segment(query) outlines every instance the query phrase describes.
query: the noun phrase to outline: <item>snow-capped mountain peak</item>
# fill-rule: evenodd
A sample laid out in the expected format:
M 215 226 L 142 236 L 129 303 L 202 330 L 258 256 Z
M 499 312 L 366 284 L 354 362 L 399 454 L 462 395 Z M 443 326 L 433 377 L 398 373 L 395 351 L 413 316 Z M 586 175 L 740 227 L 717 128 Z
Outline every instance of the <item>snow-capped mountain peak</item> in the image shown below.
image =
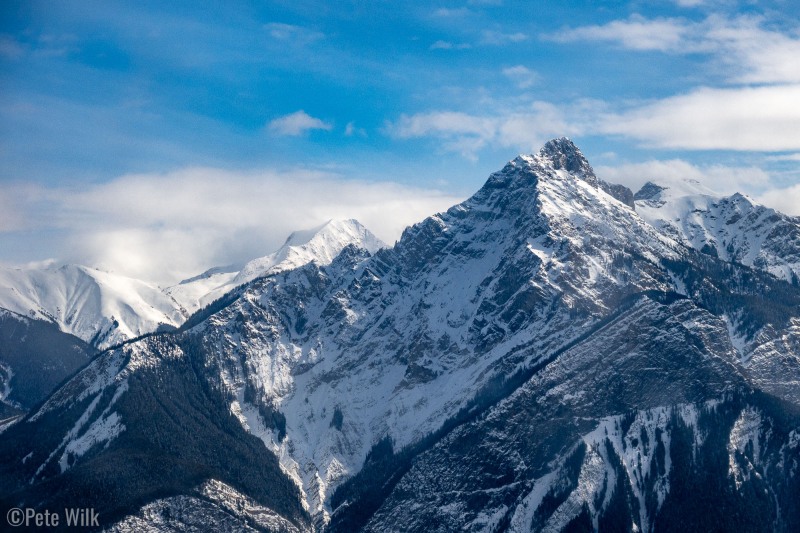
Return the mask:
M 653 200 L 657 198 L 666 188 L 651 181 L 648 181 L 635 193 L 634 198 L 636 200 Z
M 373 253 L 386 245 L 355 219 L 344 220 L 332 219 L 317 227 L 307 230 L 293 232 L 279 249 L 268 255 L 248 262 L 233 280 L 234 284 L 244 283 L 262 275 L 293 269 L 313 261 L 321 265 L 329 264 L 345 246 L 352 244 Z
M 102 354 L 26 419 L 10 429 L 5 449 L 17 501 L 40 501 L 85 488 L 96 479 L 136 479 L 118 492 L 127 510 L 151 501 L 167 487 L 179 487 L 171 496 L 241 491 L 239 515 L 248 496 L 266 505 L 288 504 L 276 509 L 304 530 L 343 531 L 431 531 L 662 530 L 678 529 L 688 511 L 696 521 L 709 514 L 684 501 L 699 490 L 713 494 L 708 508 L 741 509 L 756 500 L 785 510 L 797 500 L 796 461 L 800 459 L 795 419 L 785 424 L 773 416 L 779 404 L 751 391 L 762 390 L 796 404 L 799 289 L 744 266 L 703 255 L 663 235 L 606 189 L 572 142 L 557 138 L 537 154 L 518 157 L 494 174 L 473 197 L 406 230 L 395 246 L 371 255 L 346 247 L 327 265 L 317 261 L 253 279 L 193 325 L 174 334 L 150 336 Z M 347 221 L 293 236 L 259 266 L 268 268 L 317 246 L 319 254 L 341 243 L 355 225 Z M 198 492 L 195 467 L 186 472 L 187 457 L 203 466 L 214 481 Z M 759 530 L 795 530 L 795 514 L 775 528 L 775 514 L 766 513 Z M 142 468 L 142 441 L 156 464 L 176 476 L 156 475 L 158 468 Z M 748 203 L 734 198 L 724 220 L 731 221 Z M 145 523 L 157 514 L 144 509 L 133 521 Z M 104 467 L 109 459 L 123 465 L 112 471 Z
M 598 187 L 599 185 L 598 180 L 590 164 L 578 147 L 569 138 L 563 137 L 562 138 L 554 139 L 546 143 L 540 151 L 537 157 L 541 160 L 549 162 L 555 170 L 563 170 L 576 176 L 582 179 L 591 185 Z
M 330 264 L 337 255 L 348 245 L 354 245 L 372 253 L 387 246 L 358 221 L 351 219 L 344 220 L 333 219 L 313 228 L 293 232 L 279 249 L 265 256 L 249 261 L 242 266 L 225 267 L 210 269 L 204 273 L 167 288 L 165 292 L 178 301 L 184 309 L 191 313 L 209 304 L 237 286 L 247 283 L 261 276 L 293 269 L 312 262 L 322 265 Z
M 623 185 L 610 183 L 598 178 L 585 156 L 569 138 L 563 137 L 554 139 L 545 144 L 537 155 L 531 156 L 534 161 L 541 166 L 555 170 L 586 182 L 593 187 L 601 190 L 630 208 L 635 210 L 633 191 Z M 527 157 L 522 155 L 523 160 Z
M 757 203 L 740 193 L 725 197 L 692 179 L 675 180 L 665 185 L 648 182 L 634 195 L 636 210 L 642 217 L 664 234 L 686 245 L 713 256 L 765 270 L 781 278 L 791 281 L 800 277 L 800 219 L 787 216 Z

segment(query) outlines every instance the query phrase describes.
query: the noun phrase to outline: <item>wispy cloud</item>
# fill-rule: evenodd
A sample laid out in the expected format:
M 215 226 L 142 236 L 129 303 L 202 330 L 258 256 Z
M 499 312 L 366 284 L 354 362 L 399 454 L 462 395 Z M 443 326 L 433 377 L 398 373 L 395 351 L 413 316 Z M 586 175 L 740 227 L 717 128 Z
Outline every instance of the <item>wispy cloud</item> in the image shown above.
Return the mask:
M 495 119 L 479 117 L 460 112 L 439 111 L 409 115 L 403 115 L 397 123 L 390 126 L 390 131 L 396 136 L 402 138 L 420 137 L 435 133 L 447 135 L 455 134 L 472 135 L 480 137 L 489 137 L 494 130 Z
M 637 50 L 655 50 L 664 51 L 675 50 L 685 39 L 690 32 L 690 26 L 685 20 L 660 18 L 656 19 L 647 19 L 638 15 L 634 15 L 626 20 L 616 20 L 603 25 L 592 25 L 573 28 L 566 28 L 557 32 L 546 34 L 545 38 L 558 42 L 595 41 L 602 41 L 616 43 L 626 48 Z
M 324 33 L 300 26 L 274 22 L 265 25 L 266 30 L 272 38 L 284 41 L 292 41 L 300 44 L 313 42 L 324 38 Z
M 612 134 L 639 140 L 643 145 L 661 148 L 699 150 L 789 151 L 800 149 L 800 105 L 800 85 L 773 86 L 718 89 L 714 88 L 701 88 L 682 95 L 667 98 L 620 113 L 602 114 L 595 126 L 597 133 Z
M 357 135 L 361 137 L 366 137 L 367 133 L 365 129 L 356 126 L 354 122 L 350 121 L 352 122 L 347 123 L 345 129 L 345 136 L 351 137 L 352 136 Z
M 565 28 L 558 32 L 544 34 L 544 38 L 559 42 L 594 41 L 613 43 L 627 49 L 639 51 L 658 51 L 676 54 L 692 54 L 701 53 L 710 55 L 720 74 L 731 81 L 739 83 L 794 83 L 800 81 L 800 37 L 764 27 L 764 18 L 753 16 L 741 16 L 732 18 L 713 15 L 700 22 L 691 21 L 681 18 L 647 18 L 634 14 L 629 19 L 612 21 L 602 25 L 592 25 L 573 28 Z
M 470 49 L 474 47 L 491 46 L 501 46 L 524 42 L 530 38 L 527 34 L 520 32 L 516 32 L 506 33 L 501 31 L 491 30 L 484 30 L 480 32 L 480 36 L 475 42 L 475 44 L 464 42 L 455 42 L 447 40 L 436 40 L 430 47 L 431 50 L 463 50 Z
M 0 192 L 0 234 L 17 231 L 32 230 L 38 229 L 47 219 L 47 207 L 49 207 L 46 196 L 42 187 L 29 183 L 16 183 L 12 185 L 6 183 Z
M 491 45 L 505 45 L 513 43 L 519 43 L 527 40 L 530 38 L 527 34 L 520 32 L 514 32 L 508 33 L 500 31 L 490 30 L 484 30 L 481 35 L 481 43 Z
M 433 14 L 435 17 L 448 18 L 459 18 L 471 15 L 471 11 L 467 7 L 462 7 L 460 8 L 439 8 L 434 10 Z
M 515 66 L 509 67 L 502 69 L 502 74 L 514 82 L 521 89 L 526 89 L 531 87 L 537 83 L 539 79 L 539 75 L 534 71 L 522 65 L 517 65 Z
M 449 41 L 441 40 L 436 40 L 430 47 L 431 50 L 462 50 L 469 49 L 473 46 L 467 43 L 454 43 Z
M 570 135 L 578 132 L 577 127 L 568 123 L 563 113 L 557 107 L 545 102 L 536 102 L 521 109 L 504 111 L 494 115 L 479 115 L 450 111 L 433 111 L 401 116 L 396 122 L 387 124 L 386 131 L 394 137 L 403 139 L 429 137 L 439 139 L 446 151 L 456 152 L 469 159 L 475 159 L 478 151 L 489 145 L 511 148 L 518 150 L 530 150 L 536 148 L 550 137 L 560 135 Z
M 0 35 L 0 57 L 11 59 L 17 59 L 23 56 L 25 52 L 24 47 L 14 39 L 9 36 Z
M 329 131 L 333 128 L 332 124 L 325 122 L 321 119 L 310 116 L 304 110 L 300 110 L 291 114 L 280 117 L 270 121 L 267 127 L 269 131 L 275 134 L 285 136 L 298 136 L 312 130 L 322 130 Z
M 0 235 L 5 239 L 17 232 L 24 237 L 29 230 L 58 231 L 63 237 L 59 248 L 53 247 L 48 253 L 62 259 L 83 262 L 136 277 L 167 283 L 198 273 L 211 266 L 245 260 L 263 255 L 278 247 L 291 231 L 314 226 L 331 218 L 356 218 L 389 243 L 397 239 L 406 226 L 452 205 L 462 199 L 436 190 L 401 185 L 393 182 L 370 182 L 344 179 L 341 175 L 313 170 L 238 172 L 212 168 L 188 168 L 169 173 L 128 175 L 78 191 L 59 188 L 35 188 L 21 184 L 0 188 L 0 207 L 14 206 L 12 216 L 4 208 L 0 213 Z
M 779 161 L 800 162 L 800 153 L 795 153 L 791 154 L 786 154 L 771 156 L 767 158 L 768 160 Z

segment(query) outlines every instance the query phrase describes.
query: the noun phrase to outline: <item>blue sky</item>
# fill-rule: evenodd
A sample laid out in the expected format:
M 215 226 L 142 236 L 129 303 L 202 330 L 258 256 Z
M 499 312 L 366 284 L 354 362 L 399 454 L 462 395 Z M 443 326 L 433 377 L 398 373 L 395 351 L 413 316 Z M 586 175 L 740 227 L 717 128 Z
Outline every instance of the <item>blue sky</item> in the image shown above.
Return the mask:
M 402 227 L 473 193 L 493 170 L 518 153 L 535 151 L 550 137 L 568 135 L 580 146 L 601 177 L 636 187 L 648 179 L 663 181 L 691 176 L 724 193 L 740 190 L 783 211 L 800 214 L 800 7 L 793 1 L 673 0 L 642 2 L 518 2 L 483 0 L 452 2 L 303 2 L 286 2 L 34 2 L 3 1 L 0 32 L 0 262 L 16 263 L 51 259 L 89 263 L 125 273 L 168 281 L 221 262 L 239 261 L 268 252 L 293 229 L 312 226 L 331 216 L 358 217 L 386 240 L 396 239 Z

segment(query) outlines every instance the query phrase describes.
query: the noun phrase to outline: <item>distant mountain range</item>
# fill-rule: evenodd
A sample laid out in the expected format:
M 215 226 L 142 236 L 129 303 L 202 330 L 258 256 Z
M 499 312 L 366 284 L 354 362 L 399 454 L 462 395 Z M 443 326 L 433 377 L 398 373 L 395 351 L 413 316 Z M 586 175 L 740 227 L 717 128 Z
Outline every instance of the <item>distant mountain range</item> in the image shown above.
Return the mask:
M 693 180 L 686 180 L 681 183 L 665 187 L 649 182 L 634 196 L 636 209 L 642 217 L 663 233 L 688 246 L 728 261 L 742 264 L 763 270 L 797 285 L 800 279 L 800 218 L 788 216 L 758 204 L 739 193 L 726 197 L 721 197 Z
M 241 267 L 217 268 L 160 292 L 136 281 L 112 283 L 85 267 L 5 276 L 2 306 L 14 311 L 13 320 L 46 320 L 87 340 L 118 321 L 97 348 L 169 325 L 174 328 L 112 347 L 96 355 L 83 344 L 85 366 L 39 403 L 12 400 L 17 384 L 7 378 L 9 414 L 0 434 L 0 500 L 8 507 L 61 508 L 72 505 L 95 508 L 108 531 L 195 531 L 213 523 L 219 531 L 800 531 L 800 220 L 760 206 L 743 196 L 719 197 L 695 184 L 647 185 L 637 192 L 601 180 L 571 140 L 550 140 L 538 154 L 519 156 L 497 172 L 470 199 L 407 229 L 394 247 L 386 247 L 355 221 L 336 221 L 290 238 L 279 251 Z M 76 299 L 68 279 L 83 283 L 117 299 Z M 151 302 L 150 314 L 122 313 L 139 300 Z
M 249 261 L 244 266 L 214 267 L 199 275 L 162 290 L 155 284 L 80 265 L 68 265 L 26 269 L 0 268 L 0 308 L 34 319 L 46 321 L 98 348 L 105 348 L 148 333 L 180 326 L 190 314 L 220 297 L 235 287 L 260 276 L 302 266 L 311 261 L 327 265 L 347 244 L 357 244 L 372 252 L 386 245 L 355 220 L 331 220 L 313 229 L 293 233 L 279 249 L 269 255 Z

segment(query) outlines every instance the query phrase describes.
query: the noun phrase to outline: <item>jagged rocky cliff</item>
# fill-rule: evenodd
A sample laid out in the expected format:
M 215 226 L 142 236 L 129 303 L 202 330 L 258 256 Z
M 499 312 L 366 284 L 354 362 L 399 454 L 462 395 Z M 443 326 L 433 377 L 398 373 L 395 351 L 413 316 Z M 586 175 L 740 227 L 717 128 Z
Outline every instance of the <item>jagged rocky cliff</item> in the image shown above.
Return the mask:
M 346 246 L 328 266 L 314 263 L 251 280 L 188 321 L 181 331 L 152 336 L 103 353 L 26 418 L 7 429 L 0 439 L 0 493 L 5 501 L 47 508 L 77 497 L 100 511 L 103 523 L 123 531 L 138 527 L 185 530 L 224 514 L 231 530 L 427 531 L 704 530 L 711 528 L 791 531 L 800 527 L 800 288 L 764 270 L 701 251 L 644 220 L 620 191 L 611 195 L 578 149 L 568 139 L 556 139 L 535 155 L 518 157 L 496 172 L 472 198 L 407 229 L 395 247 L 371 253 L 357 246 Z

